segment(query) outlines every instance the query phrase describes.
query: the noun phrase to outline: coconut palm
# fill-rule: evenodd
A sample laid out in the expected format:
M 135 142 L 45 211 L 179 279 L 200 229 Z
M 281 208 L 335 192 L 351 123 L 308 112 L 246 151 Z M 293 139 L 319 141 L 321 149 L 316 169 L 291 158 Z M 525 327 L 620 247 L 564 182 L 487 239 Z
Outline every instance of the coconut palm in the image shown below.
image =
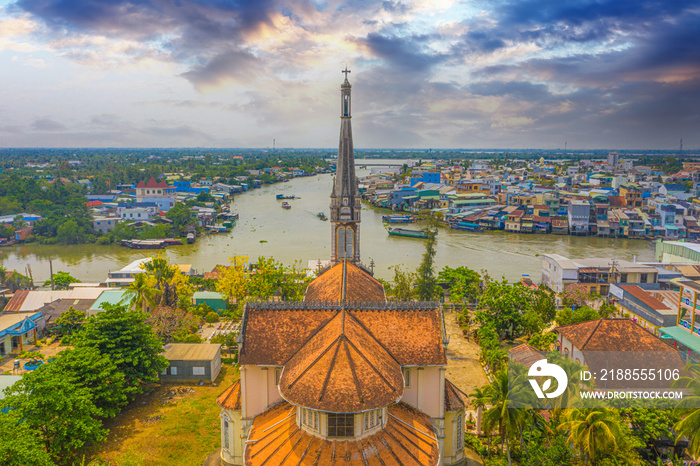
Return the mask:
M 700 364 L 693 364 L 687 367 L 688 372 L 692 376 L 685 376 L 674 382 L 674 388 L 685 388 L 692 391 L 692 395 L 685 397 L 679 401 L 676 407 L 676 412 L 681 416 L 685 416 L 675 425 L 675 429 L 678 434 L 678 439 L 686 436 L 689 442 L 688 449 L 689 454 L 696 458 L 700 457 L 700 407 L 700 379 L 697 374 L 700 374 Z
M 149 306 L 155 306 L 156 299 L 160 293 L 154 286 L 149 276 L 144 273 L 140 273 L 135 275 L 134 276 L 134 281 L 128 286 L 124 295 L 123 302 L 128 302 L 131 307 L 143 310 Z
M 613 410 L 600 407 L 591 409 L 577 408 L 564 410 L 564 422 L 559 425 L 558 429 L 563 432 L 568 432 L 567 442 L 577 447 L 584 458 L 584 464 L 588 465 L 589 460 L 594 464 L 601 455 L 615 452 L 618 448 L 617 440 L 621 435 L 619 418 Z
M 143 264 L 143 268 L 147 274 L 151 276 L 155 281 L 155 286 L 160 293 L 156 300 L 156 304 L 171 306 L 175 305 L 176 296 L 176 292 L 173 288 L 172 282 L 176 273 L 180 273 L 177 267 L 170 264 L 168 258 L 162 254 L 158 254 Z
M 510 439 L 519 435 L 528 419 L 527 409 L 517 409 L 513 399 L 517 399 L 519 404 L 522 400 L 521 395 L 525 393 L 524 387 L 527 382 L 522 379 L 522 371 L 509 374 L 508 370 L 504 368 L 495 373 L 493 382 L 484 388 L 484 392 L 486 404 L 490 406 L 484 414 L 484 431 L 488 428 L 492 429 L 497 426 L 501 441 L 501 447 L 505 444 L 509 465 L 512 465 L 510 450 Z

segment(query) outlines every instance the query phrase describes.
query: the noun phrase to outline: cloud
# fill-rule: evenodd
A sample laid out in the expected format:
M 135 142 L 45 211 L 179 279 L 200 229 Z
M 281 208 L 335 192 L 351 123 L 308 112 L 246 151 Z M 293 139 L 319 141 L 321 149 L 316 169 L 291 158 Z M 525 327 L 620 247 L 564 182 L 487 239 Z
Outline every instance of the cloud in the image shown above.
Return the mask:
M 42 118 L 34 121 L 31 125 L 32 130 L 36 131 L 45 132 L 51 132 L 62 131 L 66 130 L 66 126 L 49 118 Z
M 262 65 L 259 59 L 250 53 L 245 51 L 237 50 L 229 50 L 214 57 L 205 63 L 195 66 L 190 70 L 181 75 L 187 79 L 196 87 L 203 87 L 219 85 L 227 81 L 248 82 L 260 77 Z

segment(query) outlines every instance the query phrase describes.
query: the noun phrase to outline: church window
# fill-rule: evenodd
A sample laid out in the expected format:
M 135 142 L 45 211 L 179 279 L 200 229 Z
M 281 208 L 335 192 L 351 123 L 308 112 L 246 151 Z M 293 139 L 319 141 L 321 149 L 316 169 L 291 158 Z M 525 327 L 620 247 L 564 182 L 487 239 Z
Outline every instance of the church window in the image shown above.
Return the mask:
M 354 232 L 352 229 L 348 228 L 346 231 L 346 236 L 345 234 L 346 242 L 345 248 L 346 252 L 345 257 L 351 258 L 353 257 L 354 241 Z
M 224 438 L 224 449 L 226 450 L 230 450 L 230 444 L 229 423 L 228 418 L 224 418 L 224 430 L 223 434 Z
M 455 450 L 458 450 L 462 448 L 464 443 L 463 436 L 463 423 L 464 425 L 462 414 L 459 414 L 456 419 L 455 434 Z
M 381 425 L 382 421 L 382 408 L 364 413 L 364 430 L 366 431 L 371 429 L 378 425 Z
M 349 205 L 349 201 L 347 197 L 343 198 L 342 204 L 343 206 L 347 206 Z
M 303 425 L 313 430 L 318 431 L 319 429 L 319 419 L 320 417 L 319 412 L 306 408 L 302 408 L 302 414 L 301 412 L 302 420 L 302 425 Z
M 327 433 L 328 437 L 354 437 L 354 414 L 336 413 L 328 413 L 328 431 Z
M 411 386 L 410 369 L 406 368 L 402 370 L 404 379 L 404 385 L 405 387 L 409 387 Z
M 337 231 L 337 236 L 338 234 L 337 240 L 338 246 L 337 251 L 338 249 L 338 258 L 344 258 L 345 256 L 345 229 L 340 227 Z

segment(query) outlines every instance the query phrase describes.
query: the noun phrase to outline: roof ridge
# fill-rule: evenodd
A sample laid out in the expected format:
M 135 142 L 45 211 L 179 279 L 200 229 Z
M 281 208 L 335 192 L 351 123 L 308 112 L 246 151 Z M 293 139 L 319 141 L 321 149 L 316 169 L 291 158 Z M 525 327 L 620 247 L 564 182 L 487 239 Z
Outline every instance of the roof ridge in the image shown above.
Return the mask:
M 580 349 L 582 351 L 586 346 L 589 342 L 594 334 L 597 330 L 604 319 L 602 318 L 598 320 L 598 321 L 586 340 L 583 344 Z
M 316 359 L 306 366 L 294 380 L 288 385 L 290 389 L 300 378 L 306 374 L 311 367 L 315 366 L 318 361 L 325 355 L 342 336 L 340 335 L 334 339 L 319 355 Z M 337 348 L 332 361 L 334 362 L 337 354 Z M 326 379 L 326 384 L 327 382 L 328 376 Z M 300 349 L 304 347 L 304 344 Z M 286 361 L 284 365 L 286 366 Z
M 381 348 L 385 350 L 400 367 L 401 365 L 389 349 L 378 339 L 371 332 L 362 322 L 350 313 L 349 313 L 352 318 L 373 340 L 377 342 Z
M 342 337 L 345 349 L 346 355 L 348 359 L 348 363 L 350 367 L 358 395 L 360 403 L 364 403 L 362 393 L 362 389 L 360 381 L 357 375 L 354 362 L 351 356 L 350 351 L 348 346 L 349 340 L 346 335 L 343 334 Z
M 339 313 L 337 313 L 331 317 L 325 322 L 319 325 L 309 336 L 305 341 L 301 343 L 296 351 L 292 354 L 290 356 L 282 365 L 286 365 L 296 354 L 300 350 L 307 345 L 312 338 L 313 338 L 331 322 Z
M 319 394 L 318 400 L 320 401 L 322 400 L 328 385 L 329 380 L 335 366 L 335 364 L 340 347 L 339 343 L 336 347 L 336 350 L 330 363 L 329 368 Z M 321 358 L 319 356 L 313 364 L 308 366 L 300 375 L 296 380 L 297 380 L 316 362 Z M 334 343 L 340 339 L 344 335 L 340 335 L 324 352 L 325 353 Z M 291 389 L 291 383 L 290 386 Z
M 346 337 L 346 342 L 348 342 L 352 347 L 367 363 L 380 377 L 388 387 L 393 389 L 396 391 L 389 381 L 387 380 L 382 372 L 372 364 L 372 362 Z M 397 365 L 401 366 L 397 361 Z M 390 353 L 389 354 L 391 357 Z

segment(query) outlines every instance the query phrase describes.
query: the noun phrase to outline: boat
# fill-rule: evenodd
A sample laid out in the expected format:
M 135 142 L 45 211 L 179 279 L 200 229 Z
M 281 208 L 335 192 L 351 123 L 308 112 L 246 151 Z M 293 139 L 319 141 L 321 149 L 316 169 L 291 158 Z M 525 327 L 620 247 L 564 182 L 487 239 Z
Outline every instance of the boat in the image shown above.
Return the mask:
M 186 239 L 188 244 L 193 244 L 195 241 L 195 237 L 194 233 L 191 232 L 187 234 Z
M 449 224 L 452 229 L 456 229 L 466 231 L 480 233 L 484 231 L 483 226 L 475 223 L 467 222 L 457 222 Z
M 277 200 L 294 199 L 295 199 L 295 195 L 289 195 L 277 194 L 276 197 Z
M 388 223 L 415 223 L 418 219 L 411 215 L 405 214 L 407 215 L 386 215 L 381 218 Z
M 167 246 L 175 245 L 179 245 L 183 244 L 182 240 L 174 238 L 170 238 L 166 239 L 138 240 L 137 239 L 129 240 L 122 240 L 120 244 L 123 246 L 128 247 L 134 249 L 161 249 Z
M 229 228 L 233 227 L 235 223 L 235 220 L 227 220 L 223 222 L 222 225 Z
M 291 209 L 291 205 L 287 202 L 283 202 L 282 204 L 282 208 L 287 209 Z
M 328 220 L 324 212 L 319 212 L 317 215 L 318 218 L 323 221 L 327 221 Z
M 229 232 L 230 230 L 229 228 L 222 225 L 215 225 L 208 228 L 211 233 L 220 233 Z
M 420 230 L 413 230 L 401 228 L 387 228 L 388 235 L 409 237 L 423 239 L 428 239 L 428 233 L 424 231 Z

